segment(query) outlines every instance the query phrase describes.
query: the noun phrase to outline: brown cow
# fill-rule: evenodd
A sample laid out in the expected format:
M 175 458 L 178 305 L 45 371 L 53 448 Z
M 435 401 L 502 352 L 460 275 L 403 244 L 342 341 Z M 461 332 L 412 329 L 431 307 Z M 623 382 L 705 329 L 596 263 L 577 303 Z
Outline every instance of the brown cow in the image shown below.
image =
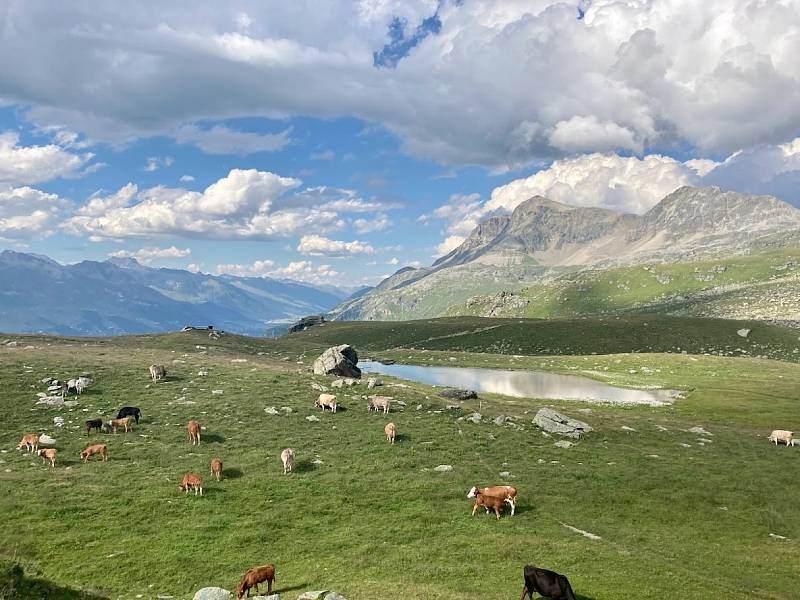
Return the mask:
M 200 495 L 203 495 L 203 488 L 202 479 L 199 475 L 191 473 L 184 474 L 184 476 L 179 487 L 180 491 L 184 491 L 188 494 L 189 489 L 194 489 L 196 495 L 198 495 L 198 490 Z
M 211 474 L 219 483 L 223 467 L 223 463 L 221 459 L 216 457 L 211 460 Z
M 486 495 L 478 493 L 476 497 L 472 512 L 472 516 L 474 516 L 477 509 L 480 506 L 494 511 L 498 520 L 500 519 L 500 512 L 506 503 L 504 499 L 499 497 Z
M 124 428 L 124 432 L 129 432 L 132 428 L 130 424 L 131 422 L 131 417 L 129 416 L 124 418 L 111 420 L 110 423 L 113 433 L 116 433 L 118 428 Z
M 27 451 L 34 451 L 38 450 L 39 435 L 34 433 L 29 433 L 24 435 L 18 445 L 17 449 L 22 449 L 23 445 Z
M 390 422 L 386 425 L 384 429 L 386 436 L 387 441 L 390 441 L 391 444 L 394 444 L 395 439 L 396 435 L 396 428 L 395 424 Z
M 45 449 L 41 449 L 37 450 L 37 454 L 42 458 L 45 464 L 48 460 L 53 468 L 55 465 L 57 450 L 52 448 Z
M 269 564 L 263 566 L 251 568 L 244 575 L 237 589 L 237 600 L 239 600 L 246 594 L 250 598 L 250 589 L 254 587 L 258 594 L 258 584 L 266 581 L 268 586 L 267 594 L 271 594 L 272 589 L 272 585 L 275 580 L 275 568 L 273 564 Z
M 94 455 L 100 455 L 104 463 L 108 460 L 108 449 L 106 444 L 95 444 L 87 447 L 80 453 L 80 457 L 85 464 L 88 460 L 88 458 Z
M 189 440 L 192 445 L 199 445 L 200 441 L 201 431 L 201 426 L 199 422 L 195 420 L 190 420 L 188 424 L 188 430 Z

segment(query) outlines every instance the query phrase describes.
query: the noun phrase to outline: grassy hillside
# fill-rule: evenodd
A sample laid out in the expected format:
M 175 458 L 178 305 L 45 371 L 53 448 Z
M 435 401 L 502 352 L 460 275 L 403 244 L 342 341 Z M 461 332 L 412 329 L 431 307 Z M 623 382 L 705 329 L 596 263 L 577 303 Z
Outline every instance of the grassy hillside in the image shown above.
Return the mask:
M 609 269 L 589 269 L 567 272 L 521 288 L 515 285 L 507 288 L 512 294 L 475 296 L 464 302 L 449 307 L 445 314 L 452 316 L 465 315 L 543 318 L 636 312 L 650 312 L 711 317 L 740 318 L 797 318 L 800 313 L 800 249 L 792 247 L 757 254 L 688 262 L 657 264 Z
M 333 322 L 276 340 L 276 348 L 316 351 L 337 343 L 351 343 L 362 351 L 375 352 L 393 348 L 409 348 L 505 354 L 540 355 L 675 352 L 679 353 L 764 356 L 784 360 L 800 361 L 800 331 L 756 321 L 737 321 L 717 319 L 703 319 L 654 315 L 541 320 L 467 317 L 434 319 L 403 322 Z M 751 329 L 746 339 L 736 333 L 741 329 Z
M 403 351 L 421 360 L 502 365 L 593 373 L 624 385 L 660 385 L 689 390 L 687 398 L 665 408 L 624 408 L 563 402 L 545 403 L 588 422 L 597 430 L 565 451 L 529 424 L 533 414 L 545 402 L 488 395 L 452 411 L 424 385 L 382 388 L 398 401 L 389 417 L 367 412 L 358 386 L 338 393 L 344 409 L 336 414 L 314 412 L 311 381 L 330 382 L 306 373 L 314 344 L 333 339 L 361 344 L 355 323 L 350 330 L 328 327 L 273 342 L 226 335 L 217 342 L 197 333 L 98 340 L 23 339 L 19 348 L 0 347 L 0 415 L 0 489 L 14 491 L 0 496 L 0 597 L 7 593 L 11 567 L 18 563 L 26 574 L 15 597 L 83 600 L 152 598 L 161 593 L 183 600 L 207 584 L 232 589 L 247 566 L 275 561 L 278 587 L 288 599 L 307 589 L 337 589 L 350 598 L 503 599 L 519 597 L 522 565 L 531 562 L 567 573 L 582 600 L 679 597 L 687 599 L 717 597 L 786 599 L 796 597 L 800 514 L 796 509 L 798 448 L 774 448 L 764 438 L 773 427 L 796 428 L 800 366 L 783 362 L 738 358 L 653 354 L 546 358 Z M 81 464 L 77 455 L 88 441 L 80 428 L 86 417 L 111 416 L 123 403 L 141 406 L 144 418 L 133 433 L 90 437 L 110 444 L 110 462 Z M 520 489 L 518 515 L 500 520 L 481 514 L 471 517 L 466 490 L 476 483 L 500 483 L 502 471 Z M 72 410 L 35 405 L 43 376 L 61 376 L 85 370 L 95 373 L 96 383 Z M 59 461 L 55 469 L 13 449 L 25 431 L 47 432 L 58 439 Z M 207 482 L 205 497 L 183 496 L 176 487 L 183 472 L 196 471 L 205 477 L 213 455 L 225 460 L 223 482 Z M 202 446 L 193 449 L 186 441 L 185 423 L 195 417 L 205 426 Z M 297 472 L 283 477 L 278 456 L 285 446 L 296 448 Z M 154 361 L 168 365 L 169 381 L 150 385 L 145 368 Z M 388 418 L 397 424 L 400 436 L 394 448 L 384 443 L 382 428 Z M 488 420 L 499 413 L 516 417 L 521 430 L 495 426 Z M 480 425 L 458 419 L 478 408 L 485 418 Z M 448 332 L 447 321 L 423 326 L 428 334 Z M 265 406 L 290 407 L 293 412 L 276 416 L 264 413 Z M 699 424 L 714 435 L 697 435 L 686 430 Z M 66 418 L 65 429 L 53 429 L 53 416 Z M 566 525 L 601 536 L 599 540 L 584 537 Z M 454 466 L 447 474 L 432 470 L 440 463 Z M 381 346 L 394 340 L 384 331 Z

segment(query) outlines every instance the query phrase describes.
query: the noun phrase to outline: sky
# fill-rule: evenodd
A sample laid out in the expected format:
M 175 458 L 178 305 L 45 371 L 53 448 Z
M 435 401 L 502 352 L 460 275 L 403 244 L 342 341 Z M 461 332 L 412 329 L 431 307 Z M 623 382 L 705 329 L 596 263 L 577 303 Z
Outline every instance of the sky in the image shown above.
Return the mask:
M 45 254 L 63 263 L 131 256 L 148 265 L 357 287 L 374 284 L 401 267 L 426 265 L 456 247 L 483 218 L 508 212 L 536 193 L 575 206 L 597 206 L 641 214 L 681 185 L 714 185 L 741 192 L 771 194 L 800 207 L 800 3 L 796 0 L 503 0 L 353 0 L 116 2 L 0 0 L 0 248 Z

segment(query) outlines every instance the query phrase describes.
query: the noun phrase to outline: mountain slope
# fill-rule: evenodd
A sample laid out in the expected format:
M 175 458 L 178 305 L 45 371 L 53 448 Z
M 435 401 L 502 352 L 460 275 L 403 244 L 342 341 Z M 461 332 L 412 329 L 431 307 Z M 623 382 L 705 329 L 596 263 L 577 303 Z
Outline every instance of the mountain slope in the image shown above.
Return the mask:
M 104 262 L 86 261 L 73 265 L 61 265 L 47 258 L 16 252 L 0 252 L 0 278 L 4 283 L 0 296 L 0 330 L 78 335 L 100 335 L 153 332 L 178 329 L 186 325 L 212 325 L 221 329 L 252 334 L 263 334 L 271 322 L 292 320 L 306 314 L 324 312 L 342 300 L 343 296 L 302 284 L 261 278 L 244 278 L 193 273 L 183 270 L 145 267 L 132 259 L 113 259 Z
M 662 310 L 683 312 L 682 292 L 705 292 L 721 285 L 712 275 L 673 279 L 674 285 L 667 288 L 656 286 L 626 303 L 586 303 L 585 310 L 575 311 L 557 292 L 570 283 L 572 299 L 588 293 L 580 284 L 588 270 L 600 289 L 605 288 L 604 273 L 623 289 L 627 285 L 615 270 L 662 263 L 691 265 L 699 259 L 723 261 L 735 256 L 746 256 L 800 247 L 800 210 L 772 197 L 723 192 L 719 189 L 682 187 L 671 193 L 644 215 L 621 214 L 602 208 L 573 207 L 537 196 L 520 204 L 511 215 L 490 218 L 477 226 L 463 244 L 428 267 L 397 272 L 368 294 L 338 306 L 331 315 L 338 319 L 396 320 L 433 317 L 448 314 L 491 316 L 569 316 L 573 314 L 649 309 L 659 304 Z M 691 297 L 694 312 L 711 316 L 736 316 L 740 318 L 797 318 L 800 308 L 791 302 L 769 312 L 762 310 L 769 299 L 760 284 L 788 274 L 790 291 L 797 286 L 791 265 L 795 253 L 764 261 L 751 278 L 743 276 L 754 269 L 732 270 L 729 279 L 746 292 L 704 313 L 702 298 Z M 748 287 L 758 287 L 754 304 L 748 308 Z M 658 301 L 667 293 L 673 295 L 667 307 Z M 776 272 L 787 259 L 790 269 Z M 545 308 L 536 303 L 546 297 Z M 509 294 L 524 289 L 525 294 Z M 721 264 L 709 268 L 728 268 Z

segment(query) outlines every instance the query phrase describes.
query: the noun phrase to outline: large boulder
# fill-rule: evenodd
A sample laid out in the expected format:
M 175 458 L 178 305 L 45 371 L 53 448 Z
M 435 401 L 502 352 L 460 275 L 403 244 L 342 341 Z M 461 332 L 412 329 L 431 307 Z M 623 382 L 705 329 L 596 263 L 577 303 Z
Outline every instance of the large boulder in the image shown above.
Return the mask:
M 462 401 L 470 399 L 476 399 L 478 396 L 476 392 L 472 390 L 462 389 L 455 389 L 449 388 L 441 391 L 437 395 L 443 398 L 457 400 Z
M 592 428 L 586 423 L 566 416 L 550 408 L 543 408 L 538 411 L 532 422 L 546 432 L 550 433 L 554 433 L 574 438 L 578 438 L 584 433 L 592 431 Z
M 231 600 L 232 596 L 231 592 L 218 587 L 207 587 L 199 590 L 194 594 L 193 600 Z
M 321 590 L 319 591 L 308 591 L 304 592 L 299 595 L 297 600 L 323 600 L 327 590 Z
M 345 344 L 338 346 L 332 347 L 324 351 L 313 363 L 313 372 L 317 375 L 325 375 L 330 374 L 344 377 L 361 379 L 361 370 L 357 367 L 358 359 L 358 355 L 355 349 L 349 345 Z

